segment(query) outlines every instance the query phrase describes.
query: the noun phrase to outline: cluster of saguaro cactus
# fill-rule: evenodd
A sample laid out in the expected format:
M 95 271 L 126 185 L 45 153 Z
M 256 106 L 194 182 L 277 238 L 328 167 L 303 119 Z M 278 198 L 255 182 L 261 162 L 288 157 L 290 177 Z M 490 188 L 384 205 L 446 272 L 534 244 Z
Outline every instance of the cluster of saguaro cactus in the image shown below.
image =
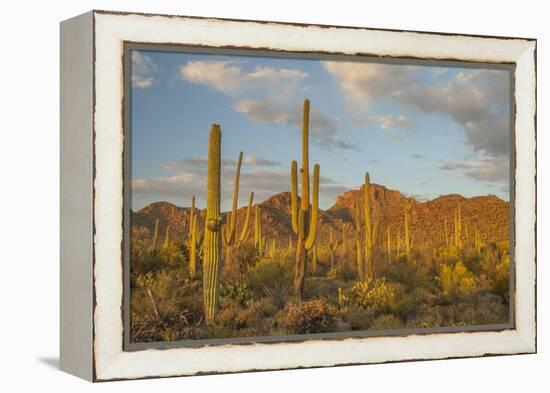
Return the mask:
M 157 242 L 158 240 L 159 222 L 160 220 L 159 221 L 158 217 L 155 221 L 153 236 L 152 242 L 151 244 L 150 251 L 152 251 L 156 249 Z
M 295 273 L 294 284 L 294 291 L 297 298 L 302 296 L 305 281 L 307 260 L 307 252 L 313 248 L 316 238 L 318 219 L 318 204 L 319 176 L 320 168 L 318 164 L 314 164 L 311 209 L 310 208 L 309 155 L 309 112 L 310 102 L 306 99 L 303 105 L 302 134 L 302 161 L 300 171 L 301 175 L 302 193 L 300 207 L 298 207 L 298 189 L 297 180 L 298 176 L 297 161 L 292 161 L 291 168 L 291 181 L 292 191 L 291 195 L 292 211 L 292 227 L 294 232 L 297 236 Z
M 216 311 L 218 303 L 219 289 L 219 279 L 221 260 L 221 235 L 220 194 L 221 152 L 221 131 L 219 125 L 214 124 L 211 128 L 209 139 L 208 156 L 208 170 L 206 204 L 206 222 L 204 238 L 204 258 L 203 281 L 203 295 L 205 320 L 208 325 L 214 321 Z

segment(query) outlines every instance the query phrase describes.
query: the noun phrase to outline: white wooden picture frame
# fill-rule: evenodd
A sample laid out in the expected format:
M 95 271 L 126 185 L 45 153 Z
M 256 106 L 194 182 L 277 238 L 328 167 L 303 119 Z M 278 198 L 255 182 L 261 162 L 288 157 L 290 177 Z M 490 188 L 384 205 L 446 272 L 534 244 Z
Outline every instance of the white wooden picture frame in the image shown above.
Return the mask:
M 536 39 L 477 36 L 330 26 L 306 25 L 177 16 L 93 11 L 61 23 L 61 365 L 63 370 L 91 381 L 99 381 L 299 368 L 497 355 L 536 353 Z M 250 343 L 245 345 L 234 343 L 188 347 L 124 349 L 124 191 L 124 63 L 125 43 L 269 51 L 276 55 L 283 52 L 316 55 L 365 56 L 395 59 L 508 64 L 513 66 L 515 138 L 512 148 L 516 161 L 512 180 L 514 211 L 514 255 L 514 318 L 511 327 L 493 331 L 419 332 L 399 335 L 324 339 L 308 338 L 300 342 Z

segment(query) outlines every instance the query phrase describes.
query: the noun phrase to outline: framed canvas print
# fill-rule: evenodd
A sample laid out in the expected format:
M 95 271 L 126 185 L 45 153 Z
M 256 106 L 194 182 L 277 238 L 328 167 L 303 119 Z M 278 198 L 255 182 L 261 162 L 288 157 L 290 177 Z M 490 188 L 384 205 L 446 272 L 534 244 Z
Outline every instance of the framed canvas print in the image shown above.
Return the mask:
M 535 39 L 479 36 L 94 11 L 61 23 L 61 369 L 87 379 L 97 381 L 496 355 L 536 352 L 536 43 Z

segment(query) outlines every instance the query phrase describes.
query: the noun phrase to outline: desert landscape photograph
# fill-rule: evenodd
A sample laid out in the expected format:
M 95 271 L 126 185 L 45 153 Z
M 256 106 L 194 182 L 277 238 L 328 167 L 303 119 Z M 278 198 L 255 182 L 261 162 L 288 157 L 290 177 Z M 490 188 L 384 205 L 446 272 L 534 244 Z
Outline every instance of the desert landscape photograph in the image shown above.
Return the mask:
M 325 59 L 144 50 L 131 50 L 129 89 L 130 93 L 129 212 L 129 337 L 131 343 L 270 337 L 360 332 L 382 335 L 424 329 L 484 329 L 511 323 L 512 306 L 510 200 L 512 89 L 509 70 L 461 64 L 392 62 L 370 58 Z

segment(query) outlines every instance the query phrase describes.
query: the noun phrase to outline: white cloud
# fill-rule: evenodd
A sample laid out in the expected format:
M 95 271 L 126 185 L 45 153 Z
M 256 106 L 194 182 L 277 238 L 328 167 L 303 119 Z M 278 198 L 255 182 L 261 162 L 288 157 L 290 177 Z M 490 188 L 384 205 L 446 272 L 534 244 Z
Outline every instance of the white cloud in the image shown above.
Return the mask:
M 348 98 L 357 103 L 362 104 L 363 107 L 367 106 L 376 98 L 389 95 L 396 90 L 413 82 L 414 78 L 412 72 L 413 66 L 372 63 L 356 62 L 322 61 L 324 67 L 336 80 L 343 91 L 347 94 Z
M 292 128 L 300 131 L 302 124 L 302 104 L 297 104 L 291 107 L 286 104 L 281 103 L 268 99 L 261 100 L 239 100 L 234 103 L 234 109 L 248 117 L 252 122 L 270 124 L 285 123 Z M 325 150 L 330 150 L 337 148 L 347 150 L 355 150 L 360 151 L 358 147 L 338 138 L 338 122 L 334 119 L 312 106 L 310 110 L 310 136 L 313 142 Z
M 288 121 L 289 117 L 288 110 L 281 106 L 267 99 L 259 100 L 247 100 L 243 99 L 235 102 L 233 106 L 236 111 L 244 114 L 252 121 L 258 123 L 276 123 Z
M 407 117 L 403 115 L 395 115 L 390 114 L 386 115 L 373 115 L 369 116 L 369 119 L 378 123 L 380 128 L 385 130 L 395 128 L 411 128 L 412 124 L 411 120 Z
M 157 83 L 156 79 L 152 74 L 156 73 L 158 68 L 151 58 L 139 51 L 134 50 L 131 52 L 132 68 L 132 74 L 131 79 L 132 83 L 132 87 L 144 89 L 152 86 Z
M 278 87 L 285 86 L 293 87 L 300 81 L 308 77 L 307 73 L 296 70 L 263 66 L 259 66 L 250 71 L 243 69 L 242 65 L 233 61 L 190 61 L 179 67 L 179 77 L 184 80 L 194 83 L 204 85 L 227 94 L 252 88 L 265 88 L 269 85 Z
M 473 161 L 442 161 L 439 168 L 445 170 L 458 170 L 465 176 L 481 181 L 495 182 L 504 181 L 508 181 L 509 177 L 509 160 L 506 158 L 490 158 Z
M 417 108 L 425 113 L 439 113 L 448 115 L 464 129 L 467 143 L 473 147 L 474 151 L 479 151 L 491 156 L 509 156 L 509 109 L 507 105 L 509 101 L 509 76 L 507 72 L 494 70 L 472 70 L 459 73 L 453 80 L 445 83 L 434 85 L 417 84 L 403 88 L 391 95 L 397 100 Z
M 267 159 L 253 155 L 249 155 L 249 156 L 244 157 L 243 162 L 245 165 L 260 166 L 278 166 L 281 164 L 280 161 L 272 160 Z

